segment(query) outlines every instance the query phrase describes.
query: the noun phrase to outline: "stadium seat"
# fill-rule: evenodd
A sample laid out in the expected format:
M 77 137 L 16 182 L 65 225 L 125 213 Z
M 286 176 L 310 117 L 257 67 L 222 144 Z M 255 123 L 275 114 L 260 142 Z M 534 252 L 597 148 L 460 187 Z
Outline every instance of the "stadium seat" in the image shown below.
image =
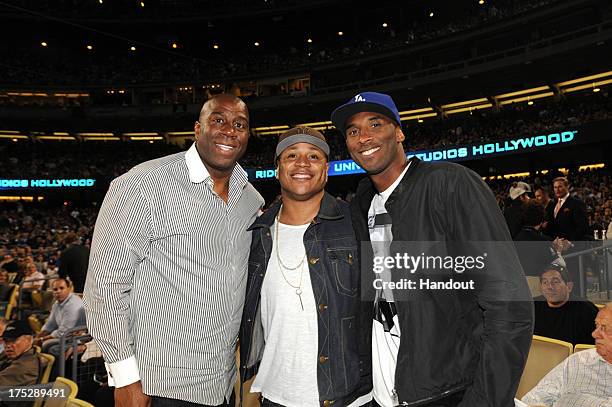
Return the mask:
M 531 292 L 531 296 L 534 298 L 539 296 L 542 295 L 541 290 L 540 281 L 539 277 L 535 276 L 526 276 L 529 288 Z
M 40 333 L 41 330 L 43 325 L 36 315 L 33 314 L 28 317 L 28 322 L 34 333 L 36 334 Z
M 574 347 L 574 353 L 581 351 L 590 349 L 595 348 L 595 345 L 587 344 L 576 344 Z
M 47 384 L 55 361 L 55 356 L 45 353 L 37 352 L 37 355 L 41 363 L 41 372 L 38 383 L 41 384 Z
M 78 399 L 69 399 L 66 404 L 66 407 L 94 407 L 94 405 L 86 401 Z
M 19 291 L 19 286 L 15 284 L 12 284 L 12 289 L 11 293 L 9 297 L 9 301 L 5 303 L 4 314 L 4 319 L 8 321 L 11 319 L 13 309 L 17 306 L 18 297 Z
M 552 369 L 573 353 L 573 347 L 571 343 L 545 337 L 534 335 L 532 341 L 525 369 L 521 378 L 517 392 L 517 398 L 520 399 L 529 391 Z
M 65 397 L 61 397 L 51 398 L 46 399 L 42 397 L 36 400 L 33 407 L 65 407 L 67 403 L 67 399 L 74 399 L 78 392 L 78 387 L 76 383 L 66 378 L 62 377 L 57 377 L 53 385 L 52 389 L 63 389 Z

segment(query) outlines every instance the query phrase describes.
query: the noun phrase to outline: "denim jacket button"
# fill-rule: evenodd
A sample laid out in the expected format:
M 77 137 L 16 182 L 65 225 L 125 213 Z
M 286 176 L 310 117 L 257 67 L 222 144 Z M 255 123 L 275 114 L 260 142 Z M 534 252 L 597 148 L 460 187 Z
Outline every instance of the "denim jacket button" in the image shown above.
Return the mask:
M 326 362 L 329 358 L 325 356 L 320 356 L 319 358 L 319 362 L 322 364 Z
M 325 310 L 329 307 L 325 304 L 319 304 L 318 308 L 322 311 L 323 310 Z
M 308 260 L 311 265 L 312 265 L 316 264 L 319 260 L 319 258 L 313 257 L 312 257 Z

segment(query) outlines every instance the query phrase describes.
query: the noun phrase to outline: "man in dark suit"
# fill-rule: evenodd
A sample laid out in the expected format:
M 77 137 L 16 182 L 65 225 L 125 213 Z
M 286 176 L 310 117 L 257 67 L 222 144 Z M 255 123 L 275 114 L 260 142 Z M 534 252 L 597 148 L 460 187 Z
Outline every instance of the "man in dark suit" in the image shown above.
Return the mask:
M 79 293 L 83 292 L 84 285 L 87 272 L 89 257 L 89 249 L 86 247 L 80 244 L 79 240 L 75 233 L 69 232 L 64 239 L 65 249 L 60 256 L 59 273 L 60 277 L 64 278 L 69 277 L 73 285 L 75 292 Z
M 569 195 L 569 184 L 567 178 L 563 177 L 554 178 L 553 185 L 554 193 L 556 198 L 548 208 L 547 217 L 546 234 L 554 238 L 559 237 L 574 242 L 588 239 L 588 223 L 586 213 L 585 204 L 580 200 Z

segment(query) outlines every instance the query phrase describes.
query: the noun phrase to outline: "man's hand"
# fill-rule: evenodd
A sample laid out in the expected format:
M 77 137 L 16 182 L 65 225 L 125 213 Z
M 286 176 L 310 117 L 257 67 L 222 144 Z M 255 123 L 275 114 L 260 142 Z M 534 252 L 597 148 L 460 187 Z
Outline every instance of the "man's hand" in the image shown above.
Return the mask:
M 115 401 L 115 407 L 149 407 L 151 404 L 151 400 L 150 396 L 146 395 L 142 392 L 142 386 L 140 380 L 127 386 L 115 389 L 114 395 Z

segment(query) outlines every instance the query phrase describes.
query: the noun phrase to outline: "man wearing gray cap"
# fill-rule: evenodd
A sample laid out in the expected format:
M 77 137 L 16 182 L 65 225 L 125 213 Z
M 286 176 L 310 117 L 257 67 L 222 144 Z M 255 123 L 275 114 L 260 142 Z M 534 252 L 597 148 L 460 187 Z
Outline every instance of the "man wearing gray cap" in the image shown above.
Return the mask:
M 363 243 L 361 250 L 364 308 L 361 334 L 371 343 L 373 355 L 373 396 L 377 404 L 386 407 L 400 405 L 426 407 L 510 407 L 527 357 L 531 338 L 533 313 L 529 291 L 504 220 L 491 191 L 475 172 L 454 163 L 421 161 L 417 158 L 407 159 L 402 143 L 405 138 L 396 106 L 390 96 L 374 92 L 365 92 L 355 96 L 332 113 L 332 123 L 343 133 L 350 155 L 369 175 L 360 183 L 351 204 L 351 213 L 357 239 Z M 412 255 L 421 256 L 420 247 L 452 262 L 465 259 L 467 254 L 483 257 L 482 269 L 478 271 L 422 267 L 417 274 L 429 283 L 429 278 L 442 280 L 473 278 L 474 289 L 436 289 L 422 284 L 408 294 L 397 289 L 389 290 L 368 281 L 376 270 L 367 258 L 371 254 L 392 259 L 407 253 L 412 246 L 420 249 Z M 400 277 L 411 277 L 411 273 L 390 268 L 387 274 L 392 281 L 383 281 L 391 289 Z
M 240 334 L 241 377 L 244 382 L 257 374 L 251 388 L 251 392 L 261 392 L 264 406 L 336 406 L 361 405 L 370 401 L 371 379 L 370 365 L 371 349 L 358 343 L 362 328 L 359 324 L 360 286 L 357 246 L 347 203 L 336 199 L 324 190 L 327 180 L 329 147 L 322 133 L 307 127 L 296 127 L 281 134 L 276 150 L 277 177 L 281 188 L 281 200 L 270 207 L 249 229 L 253 231 L 248 273 L 247 292 Z

